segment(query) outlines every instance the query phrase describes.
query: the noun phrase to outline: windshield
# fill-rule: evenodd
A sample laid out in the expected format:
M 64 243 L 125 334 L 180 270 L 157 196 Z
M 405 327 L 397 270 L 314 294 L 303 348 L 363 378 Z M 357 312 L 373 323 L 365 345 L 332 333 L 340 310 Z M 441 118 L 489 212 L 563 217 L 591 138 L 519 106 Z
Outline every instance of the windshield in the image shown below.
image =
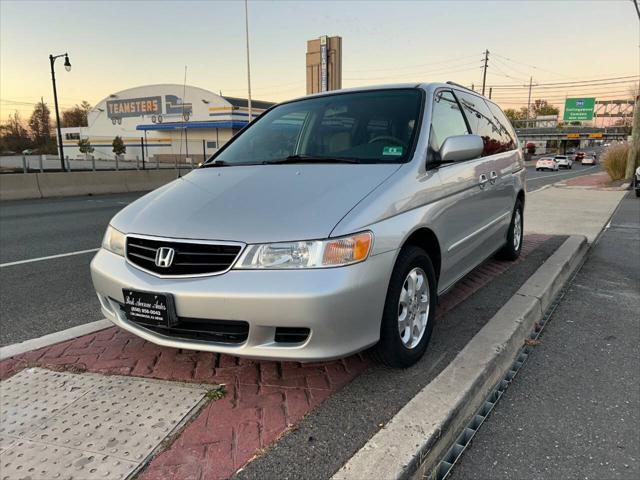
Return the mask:
M 421 106 L 421 92 L 417 89 L 393 89 L 339 94 L 306 99 L 279 105 L 266 113 L 205 164 L 234 165 L 282 163 L 316 163 L 330 162 L 361 163 L 396 163 L 406 161 L 414 144 Z

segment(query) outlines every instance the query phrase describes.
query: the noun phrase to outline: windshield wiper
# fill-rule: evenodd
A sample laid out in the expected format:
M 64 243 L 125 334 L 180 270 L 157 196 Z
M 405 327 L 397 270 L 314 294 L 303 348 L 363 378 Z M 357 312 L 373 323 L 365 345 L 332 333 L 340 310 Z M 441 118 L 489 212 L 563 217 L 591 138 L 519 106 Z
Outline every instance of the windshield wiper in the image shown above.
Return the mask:
M 261 163 L 266 164 L 283 164 L 306 163 L 338 163 L 355 164 L 362 163 L 360 160 L 352 158 L 317 156 L 295 154 L 297 155 L 291 155 L 283 159 L 273 160 L 268 160 Z
M 208 168 L 223 167 L 230 166 L 230 164 L 229 164 L 223 160 L 215 160 L 214 162 L 202 164 L 200 168 Z

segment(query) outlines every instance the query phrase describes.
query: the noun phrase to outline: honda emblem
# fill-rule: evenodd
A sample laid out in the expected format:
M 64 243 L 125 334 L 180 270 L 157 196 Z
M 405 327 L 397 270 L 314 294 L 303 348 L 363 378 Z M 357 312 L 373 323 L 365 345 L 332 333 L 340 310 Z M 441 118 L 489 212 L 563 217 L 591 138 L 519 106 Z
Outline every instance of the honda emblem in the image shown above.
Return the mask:
M 175 249 L 168 247 L 162 247 L 157 250 L 155 258 L 155 262 L 156 266 L 166 268 L 170 267 L 172 265 L 175 253 Z

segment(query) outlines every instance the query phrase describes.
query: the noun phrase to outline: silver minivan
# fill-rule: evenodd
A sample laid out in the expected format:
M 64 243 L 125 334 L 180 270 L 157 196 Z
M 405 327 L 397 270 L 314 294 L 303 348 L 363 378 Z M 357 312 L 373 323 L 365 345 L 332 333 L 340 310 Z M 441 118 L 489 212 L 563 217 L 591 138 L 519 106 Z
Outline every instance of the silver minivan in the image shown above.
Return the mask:
M 146 195 L 124 208 L 111 221 L 100 249 L 91 263 L 92 277 L 104 315 L 120 327 L 159 345 L 257 358 L 308 361 L 340 358 L 373 346 L 374 357 L 389 366 L 408 367 L 425 353 L 434 324 L 438 298 L 477 265 L 495 254 L 510 261 L 518 257 L 522 246 L 525 191 L 524 161 L 513 128 L 499 107 L 484 97 L 453 83 L 428 83 L 349 89 L 315 95 L 275 105 L 244 129 L 199 168 Z

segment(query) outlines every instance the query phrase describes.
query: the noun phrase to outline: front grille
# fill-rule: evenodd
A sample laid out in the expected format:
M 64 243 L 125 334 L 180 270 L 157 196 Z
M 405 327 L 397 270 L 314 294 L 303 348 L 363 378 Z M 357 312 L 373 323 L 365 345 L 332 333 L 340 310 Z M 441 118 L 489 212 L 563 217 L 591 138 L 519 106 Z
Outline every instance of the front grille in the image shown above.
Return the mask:
M 206 341 L 211 342 L 238 344 L 245 342 L 248 336 L 249 330 L 249 324 L 244 321 L 236 321 L 179 317 L 177 323 L 171 327 L 157 324 L 145 323 L 139 319 L 133 319 L 127 316 L 127 320 L 132 323 L 147 330 L 169 337 L 177 339 Z M 124 307 L 122 303 L 117 302 L 122 312 L 124 313 Z
M 128 236 L 127 238 L 126 253 L 127 259 L 132 263 L 146 270 L 162 275 L 192 275 L 213 274 L 226 271 L 234 262 L 241 249 L 240 245 L 235 245 L 183 242 L 168 240 L 160 240 Z M 175 253 L 172 264 L 168 267 L 160 267 L 156 265 L 155 260 L 157 250 L 162 247 L 169 247 L 174 249 Z

